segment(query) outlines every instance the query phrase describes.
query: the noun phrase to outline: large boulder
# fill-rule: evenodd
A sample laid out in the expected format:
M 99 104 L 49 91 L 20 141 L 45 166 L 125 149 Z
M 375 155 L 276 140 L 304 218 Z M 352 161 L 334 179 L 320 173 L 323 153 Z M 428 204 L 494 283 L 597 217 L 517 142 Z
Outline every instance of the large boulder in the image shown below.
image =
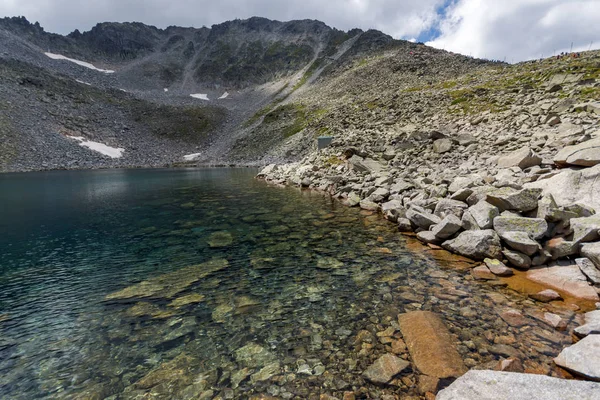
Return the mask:
M 524 232 L 534 239 L 540 239 L 544 237 L 548 230 L 548 224 L 544 219 L 509 216 L 499 216 L 494 218 L 493 225 L 495 231 L 500 235 L 506 234 L 508 232 Z
M 385 168 L 382 164 L 375 160 L 368 158 L 363 158 L 357 155 L 353 155 L 348 161 L 353 170 L 364 173 L 379 173 Z
M 587 242 L 594 241 L 600 239 L 600 213 L 589 217 L 575 218 L 570 219 L 570 225 L 573 230 L 573 241 L 580 242 Z
M 538 165 L 540 165 L 542 161 L 542 158 L 535 154 L 529 147 L 525 146 L 506 155 L 500 157 L 497 162 L 498 166 L 502 168 L 518 167 L 524 170 L 524 169 Z
M 596 267 L 596 268 L 600 269 L 600 242 L 593 243 L 588 243 L 584 244 L 581 248 L 581 254 L 589 259 Z
M 538 188 L 543 190 L 543 195 L 552 194 L 556 202 L 560 206 L 567 206 L 576 203 L 581 203 L 600 211 L 600 164 L 593 167 L 580 170 L 575 170 L 567 169 L 556 175 L 548 179 L 539 180 L 525 185 L 526 188 Z
M 457 350 L 454 339 L 439 316 L 432 312 L 426 311 L 413 311 L 398 316 L 400 329 L 416 368 L 423 374 L 440 379 L 459 377 L 468 371 Z
M 461 233 L 455 239 L 447 241 L 442 244 L 442 247 L 449 251 L 474 259 L 481 260 L 488 258 L 493 258 L 498 259 L 502 256 L 500 239 L 494 230 L 469 230 Z
M 570 265 L 563 265 L 556 263 L 549 266 L 543 266 L 532 268 L 525 273 L 525 277 L 530 280 L 556 290 L 559 292 L 566 293 L 568 296 L 584 300 L 594 301 L 596 302 L 600 300 L 597 292 L 588 282 L 586 276 L 582 273 L 580 269 L 576 264 Z
M 482 370 L 471 370 L 443 390 L 438 393 L 435 400 L 531 400 L 535 399 L 554 400 L 595 400 L 600 398 L 600 384 L 594 382 L 560 379 L 543 375 Z
M 498 208 L 492 205 L 486 201 L 480 201 L 473 206 L 469 208 L 469 212 L 476 222 L 480 229 L 491 229 L 493 226 L 493 219 L 500 215 Z
M 557 165 L 562 166 L 571 165 L 589 167 L 600 164 L 600 137 L 572 146 L 568 146 L 559 151 L 557 155 L 554 157 L 554 161 Z
M 441 222 L 432 227 L 432 232 L 437 238 L 442 239 L 446 239 L 452 236 L 460 230 L 462 226 L 461 221 L 457 216 L 451 214 L 443 218 Z
M 500 236 L 509 247 L 525 254 L 528 256 L 531 256 L 541 249 L 540 244 L 536 241 L 532 240 L 527 232 L 521 231 L 505 231 L 500 234 Z
M 381 210 L 385 218 L 393 222 L 397 222 L 399 218 L 404 218 L 406 214 L 406 210 L 403 206 L 401 200 L 392 200 L 385 203 L 381 204 Z
M 433 149 L 435 152 L 440 154 L 445 153 L 451 150 L 452 146 L 452 142 L 450 139 L 446 138 L 442 138 L 442 139 L 435 140 L 433 144 Z
M 423 211 L 415 210 L 413 207 L 406 212 L 406 218 L 410 220 L 414 225 L 422 229 L 427 230 L 434 224 L 438 224 L 442 220 L 437 216 Z
M 262 169 L 258 174 L 257 177 L 262 178 L 269 176 L 278 170 L 278 166 L 275 164 L 270 164 Z
M 486 199 L 487 202 L 497 207 L 501 211 L 509 210 L 512 211 L 524 212 L 534 210 L 538 207 L 538 200 L 542 192 L 542 189 L 532 188 L 517 190 L 509 188 L 502 188 L 487 194 Z
M 589 335 L 575 344 L 564 349 L 554 360 L 556 364 L 576 374 L 592 380 L 600 381 L 600 335 Z M 600 391 L 597 396 L 600 398 Z
M 460 219 L 463 215 L 464 211 L 468 206 L 464 203 L 460 201 L 449 199 L 441 199 L 436 205 L 434 212 L 434 214 L 441 218 L 443 218 L 451 214 L 456 216 Z

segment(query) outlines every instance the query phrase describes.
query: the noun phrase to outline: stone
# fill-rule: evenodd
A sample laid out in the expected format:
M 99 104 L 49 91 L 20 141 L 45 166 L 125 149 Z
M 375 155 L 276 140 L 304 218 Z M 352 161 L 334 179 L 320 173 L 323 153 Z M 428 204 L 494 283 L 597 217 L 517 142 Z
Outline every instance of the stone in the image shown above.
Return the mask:
M 398 226 L 398 230 L 401 232 L 411 232 L 412 230 L 412 226 L 410 220 L 409 220 L 406 218 L 398 218 L 398 222 L 397 220 Z
M 481 229 L 476 221 L 468 210 L 466 211 L 465 211 L 462 217 L 461 222 L 462 228 L 466 230 L 481 230 Z
M 591 311 L 585 314 L 585 323 L 579 327 L 575 328 L 574 333 L 580 337 L 584 337 L 592 334 L 596 335 L 600 335 L 600 310 L 594 310 L 596 311 Z
M 258 344 L 253 342 L 252 342 L 234 351 L 234 355 L 237 362 L 249 368 L 254 368 L 261 367 L 276 360 L 276 357 L 266 349 Z
M 559 151 L 553 159 L 557 165 L 563 167 L 569 165 L 581 166 L 586 167 L 591 167 L 600 164 L 600 137 L 589 140 L 573 146 L 568 146 Z
M 447 241 L 442 244 L 442 247 L 449 251 L 459 254 L 463 256 L 478 260 L 482 260 L 486 258 L 493 258 L 497 259 L 502 256 L 500 239 L 494 230 L 471 230 L 460 233 L 455 239 Z
M 499 216 L 500 212 L 499 212 L 498 208 L 492 205 L 486 201 L 480 201 L 473 206 L 469 208 L 469 212 L 476 222 L 480 229 L 491 229 L 493 226 L 493 221 L 495 217 Z
M 349 193 L 347 198 L 343 200 L 343 203 L 347 206 L 351 207 L 355 207 L 359 205 L 361 200 L 360 196 L 355 192 L 350 192 L 352 193 Z
M 257 177 L 262 178 L 272 175 L 274 172 L 278 171 L 278 166 L 275 164 L 270 164 L 262 169 L 258 174 Z
M 440 379 L 460 377 L 468 370 L 455 347 L 455 341 L 442 320 L 437 314 L 427 311 L 414 311 L 399 315 L 398 319 L 401 332 L 415 366 L 423 374 Z
M 494 219 L 493 224 L 494 230 L 501 236 L 509 232 L 523 232 L 529 235 L 533 239 L 540 239 L 545 236 L 548 230 L 548 224 L 545 219 L 535 218 L 531 218 L 511 216 L 499 216 Z M 521 249 L 515 249 L 517 250 L 524 251 Z
M 595 381 L 600 381 L 600 335 L 589 335 L 584 338 L 575 344 L 564 349 L 554 360 L 557 365 L 573 373 Z M 600 390 L 598 394 L 600 397 Z
M 518 167 L 523 170 L 541 164 L 542 158 L 535 154 L 529 147 L 525 146 L 506 155 L 500 157 L 497 162 L 498 166 L 502 168 Z
M 268 364 L 255 373 L 250 376 L 250 380 L 252 384 L 268 380 L 275 375 L 279 373 L 281 369 L 279 361 L 275 361 Z
M 573 255 L 578 255 L 581 247 L 580 243 L 573 241 L 568 241 L 561 237 L 557 237 L 547 241 L 543 249 L 550 254 L 553 260 Z
M 362 199 L 359 204 L 360 208 L 365 210 L 372 211 L 377 211 L 379 208 L 379 204 L 367 199 Z
M 364 371 L 363 376 L 368 380 L 376 384 L 386 384 L 392 380 L 394 376 L 398 375 L 402 371 L 407 368 L 410 364 L 409 362 L 389 353 L 382 356 Z
M 482 400 L 486 399 L 503 400 L 530 400 L 534 399 L 553 400 L 595 400 L 600 398 L 600 384 L 593 382 L 559 379 L 543 375 L 483 370 L 471 370 L 437 394 L 436 400 Z
M 423 231 L 416 234 L 417 238 L 418 239 L 425 243 L 439 244 L 442 240 L 436 236 L 434 232 L 430 231 Z
M 508 261 L 510 265 L 520 269 L 528 269 L 532 266 L 532 261 L 530 257 L 520 252 L 507 249 L 503 249 L 502 252 Z
M 452 236 L 460 230 L 462 226 L 461 221 L 457 216 L 451 214 L 443 218 L 441 222 L 433 226 L 431 231 L 437 238 L 442 239 L 446 239 Z
M 224 231 L 218 231 L 220 232 L 215 232 L 211 234 L 208 240 L 208 243 L 211 248 L 216 248 L 229 247 L 233 242 L 233 236 L 230 232 Z
M 579 218 L 572 218 L 570 221 L 570 225 L 573 230 L 573 242 L 588 242 L 595 241 L 600 239 L 600 213 L 592 216 Z
M 600 269 L 600 241 L 595 243 L 588 243 L 584 244 L 581 248 L 581 255 L 589 259 L 596 267 L 596 268 Z
M 228 261 L 224 259 L 216 259 L 201 264 L 185 267 L 181 269 L 146 280 L 116 292 L 110 294 L 105 297 L 106 300 L 124 300 L 128 299 L 153 297 L 160 298 L 170 298 L 185 290 L 191 285 L 212 274 L 228 267 L 229 265 Z
M 500 317 L 509 325 L 515 327 L 519 327 L 527 325 L 529 323 L 526 317 L 519 311 L 515 309 L 508 309 L 500 313 Z
M 406 210 L 403 206 L 401 201 L 397 200 L 392 200 L 381 204 L 381 210 L 385 218 L 393 222 L 397 222 L 399 218 L 403 218 L 406 214 Z
M 515 190 L 510 188 L 501 188 L 487 194 L 486 199 L 487 202 L 497 207 L 501 212 L 506 210 L 523 212 L 535 210 L 538 206 L 538 200 L 543 190 L 536 188 L 527 188 L 519 190 Z
M 454 215 L 460 219 L 462 216 L 464 211 L 469 206 L 461 201 L 449 199 L 441 199 L 436 205 L 434 212 L 434 215 L 438 216 L 439 218 L 443 218 L 449 215 Z
M 595 284 L 600 284 L 600 271 L 592 262 L 592 261 L 586 258 L 578 258 L 574 260 L 582 272 L 586 275 L 591 282 Z
M 486 265 L 482 265 L 477 267 L 476 267 L 471 270 L 471 273 L 474 278 L 480 280 L 493 280 L 497 279 L 496 277 L 489 269 Z
M 558 300 L 562 300 L 562 298 L 559 293 L 551 289 L 546 289 L 541 291 L 534 294 L 529 294 L 529 297 L 533 298 L 535 300 L 545 303 Z
M 567 322 L 560 316 L 556 314 L 547 312 L 543 314 L 543 321 L 557 330 L 563 331 L 566 330 L 567 326 Z
M 578 299 L 593 301 L 600 301 L 598 294 L 593 287 L 589 285 L 586 278 L 577 265 L 563 265 L 553 264 L 555 265 L 536 267 L 532 268 L 525 273 L 525 277 L 530 280 L 544 285 Z
M 404 180 L 397 180 L 390 188 L 390 193 L 393 194 L 400 194 L 411 189 L 415 187 L 414 184 L 411 183 Z
M 368 158 L 363 158 L 357 155 L 353 155 L 348 161 L 352 169 L 358 172 L 367 173 L 377 173 L 381 172 L 384 168 L 382 164 L 372 159 Z
M 540 244 L 536 241 L 532 240 L 527 232 L 521 231 L 506 231 L 499 234 L 499 235 L 506 244 L 513 249 L 521 252 L 527 255 L 527 256 L 531 256 L 541 249 Z
M 484 183 L 482 177 L 478 175 L 474 174 L 467 176 L 460 176 L 455 178 L 448 188 L 448 192 L 454 194 L 460 190 L 472 188 L 472 187 L 481 185 Z
M 446 138 L 440 139 L 439 139 L 433 142 L 433 149 L 436 153 L 440 154 L 445 153 L 451 150 L 452 148 L 452 143 L 451 139 Z
M 517 372 L 521 373 L 524 372 L 524 368 L 521 362 L 518 358 L 510 357 L 512 358 L 505 359 L 500 361 L 497 370 L 507 372 Z
M 389 190 L 388 190 L 384 188 L 378 188 L 370 195 L 369 196 L 369 200 L 376 203 L 380 203 L 385 200 L 387 199 L 387 198 L 390 194 Z
M 450 199 L 463 202 L 466 201 L 473 192 L 473 190 L 468 188 L 464 188 L 466 189 L 460 189 L 451 195 Z
M 422 229 L 427 230 L 433 225 L 441 222 L 441 219 L 435 215 L 423 212 L 420 212 L 413 209 L 409 209 L 406 214 L 407 219 L 409 219 L 413 224 Z
M 514 275 L 514 272 L 502 262 L 496 259 L 492 259 L 486 258 L 484 262 L 491 272 L 495 275 L 505 277 Z
M 593 167 L 580 170 L 566 169 L 552 177 L 548 179 L 538 180 L 525 185 L 526 188 L 537 188 L 542 190 L 543 195 L 551 194 L 554 198 L 559 206 L 567 206 L 576 203 L 584 204 L 595 209 L 600 210 L 600 164 Z

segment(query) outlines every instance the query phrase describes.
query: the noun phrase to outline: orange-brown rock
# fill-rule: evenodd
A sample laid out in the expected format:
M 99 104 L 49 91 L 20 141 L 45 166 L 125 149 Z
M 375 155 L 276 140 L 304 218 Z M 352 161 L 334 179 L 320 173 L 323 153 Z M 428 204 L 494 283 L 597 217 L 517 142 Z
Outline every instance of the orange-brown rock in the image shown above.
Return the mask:
M 423 374 L 442 379 L 461 376 L 468 371 L 455 346 L 455 341 L 444 323 L 438 315 L 432 312 L 424 311 L 415 311 L 399 315 L 400 329 L 413 361 L 418 370 Z

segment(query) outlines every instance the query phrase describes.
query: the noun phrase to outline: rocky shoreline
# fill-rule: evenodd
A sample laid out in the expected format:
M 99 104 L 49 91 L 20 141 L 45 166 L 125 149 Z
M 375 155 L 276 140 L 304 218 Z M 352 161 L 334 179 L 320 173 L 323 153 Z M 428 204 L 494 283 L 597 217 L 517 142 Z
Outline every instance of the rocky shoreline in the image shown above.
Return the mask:
M 528 293 L 530 298 L 541 303 L 566 301 L 574 310 L 585 311 L 585 324 L 573 332 L 575 344 L 564 349 L 554 360 L 557 365 L 582 379 L 600 380 L 600 348 L 596 343 L 600 338 L 600 218 L 596 212 L 600 207 L 600 132 L 597 128 L 596 102 L 567 106 L 560 117 L 565 121 L 557 129 L 545 124 L 545 136 L 532 136 L 499 138 L 489 147 L 482 146 L 482 138 L 457 131 L 410 131 L 385 143 L 336 137 L 329 148 L 314 153 L 298 163 L 266 166 L 257 177 L 271 183 L 296 186 L 326 192 L 349 206 L 380 213 L 402 232 L 414 234 L 424 244 L 433 249 L 443 249 L 481 262 L 470 271 L 475 279 L 491 281 L 516 274 L 544 290 Z M 458 380 L 440 398 L 482 398 L 459 388 L 479 380 L 497 377 L 472 374 Z M 560 317 L 547 313 L 543 317 L 557 329 L 565 329 Z M 537 378 L 506 374 L 497 376 L 509 385 L 516 380 Z M 466 154 L 470 155 L 468 161 L 456 165 Z M 551 385 L 573 385 L 569 380 Z M 599 386 L 590 386 L 590 393 L 600 390 Z M 517 310 L 511 318 L 520 318 Z M 472 121 L 467 125 L 476 126 L 478 121 Z

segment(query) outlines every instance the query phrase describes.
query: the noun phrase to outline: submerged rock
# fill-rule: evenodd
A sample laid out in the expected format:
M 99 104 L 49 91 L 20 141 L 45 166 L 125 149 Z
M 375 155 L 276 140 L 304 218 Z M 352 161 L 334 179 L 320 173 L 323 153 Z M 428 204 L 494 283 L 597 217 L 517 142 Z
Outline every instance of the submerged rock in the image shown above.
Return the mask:
M 557 400 L 575 399 L 580 400 L 594 400 L 600 397 L 600 384 L 592 382 L 569 380 L 554 378 L 543 375 L 481 370 L 471 370 L 446 388 L 438 393 L 436 400 L 482 400 L 486 399 L 503 400 L 530 400 L 534 399 Z
M 432 312 L 424 311 L 415 311 L 399 315 L 398 318 L 400 329 L 413 361 L 420 372 L 433 377 L 440 378 L 458 377 L 465 373 L 467 369 L 455 346 L 455 341 L 439 316 Z
M 183 291 L 193 284 L 215 272 L 225 269 L 230 265 L 226 259 L 216 259 L 201 264 L 189 266 L 172 272 L 155 277 L 110 294 L 105 297 L 106 300 L 120 300 L 136 298 L 156 297 L 159 298 L 170 298 Z
M 219 248 L 226 247 L 230 246 L 233 242 L 233 236 L 230 232 L 224 231 L 216 232 L 212 233 L 208 239 L 208 243 L 211 248 Z
M 367 369 L 363 374 L 364 377 L 370 381 L 377 384 L 385 384 L 391 381 L 394 376 L 395 376 L 411 364 L 407 361 L 402 359 L 392 354 L 385 354 L 376 361 L 370 366 Z
M 563 292 L 572 297 L 585 300 L 596 301 L 600 300 L 596 291 L 587 281 L 586 277 L 582 273 L 577 265 L 563 265 L 555 264 L 551 266 L 545 266 L 533 268 L 527 271 L 525 277 L 533 281 L 548 286 L 558 291 Z

